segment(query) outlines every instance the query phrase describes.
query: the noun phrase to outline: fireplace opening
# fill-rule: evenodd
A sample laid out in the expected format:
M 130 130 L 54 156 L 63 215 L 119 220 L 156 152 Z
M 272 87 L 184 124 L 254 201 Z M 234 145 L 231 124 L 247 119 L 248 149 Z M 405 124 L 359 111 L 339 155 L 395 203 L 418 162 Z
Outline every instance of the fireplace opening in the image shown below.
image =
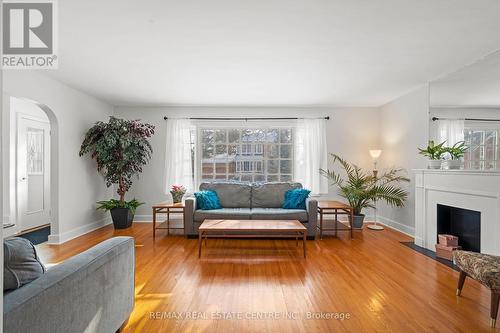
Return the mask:
M 466 209 L 438 204 L 437 207 L 437 234 L 449 234 L 459 237 L 458 244 L 463 250 L 476 252 L 480 252 L 480 234 L 481 214 L 480 212 Z

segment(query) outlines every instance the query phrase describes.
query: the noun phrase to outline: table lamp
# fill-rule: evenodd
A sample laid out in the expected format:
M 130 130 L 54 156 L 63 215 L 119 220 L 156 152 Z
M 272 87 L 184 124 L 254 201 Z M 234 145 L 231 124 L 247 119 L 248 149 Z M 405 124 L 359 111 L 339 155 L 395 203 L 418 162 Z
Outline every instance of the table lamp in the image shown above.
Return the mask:
M 370 156 L 372 157 L 374 166 L 373 171 L 373 175 L 375 179 L 375 182 L 377 182 L 377 174 L 378 176 L 377 164 L 378 158 L 381 156 L 382 150 L 378 149 L 373 149 L 375 150 L 369 150 Z M 375 223 L 373 224 L 368 225 L 367 228 L 373 230 L 385 230 L 382 226 L 377 224 L 377 202 L 375 201 L 374 217 Z

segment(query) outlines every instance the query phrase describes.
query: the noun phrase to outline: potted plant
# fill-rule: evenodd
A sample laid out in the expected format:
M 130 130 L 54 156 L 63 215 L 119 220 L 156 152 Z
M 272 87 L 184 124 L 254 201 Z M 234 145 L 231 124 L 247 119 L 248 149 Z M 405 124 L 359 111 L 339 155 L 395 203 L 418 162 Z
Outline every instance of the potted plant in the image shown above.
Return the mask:
M 442 157 L 445 152 L 443 147 L 446 141 L 444 141 L 441 143 L 436 145 L 434 141 L 429 139 L 427 148 L 423 149 L 422 148 L 418 148 L 420 154 L 425 156 L 428 157 L 428 168 L 431 169 L 440 169 L 441 167 L 442 161 Z
M 170 192 L 172 196 L 173 202 L 174 203 L 179 203 L 181 202 L 183 197 L 186 192 L 186 188 L 182 185 L 172 185 L 171 188 Z
M 465 146 L 465 142 L 464 141 L 460 141 L 456 143 L 451 147 L 446 147 L 444 148 L 444 152 L 448 154 L 450 158 L 445 160 L 444 163 L 444 167 L 447 169 L 460 169 L 463 163 L 462 159 L 468 147 Z
M 104 209 L 110 211 L 115 228 L 120 229 L 131 227 L 136 208 L 142 204 L 135 199 L 125 202 L 125 195 L 132 185 L 132 178 L 142 172 L 144 166 L 150 161 L 152 149 L 149 139 L 154 133 L 154 125 L 141 123 L 137 120 L 126 120 L 111 116 L 108 122 L 98 121 L 86 134 L 79 153 L 80 157 L 88 153 L 96 162 L 98 171 L 103 173 L 107 187 L 117 185 L 118 200 L 112 199 L 105 201 L 99 201 L 97 209 Z
M 320 170 L 321 174 L 329 179 L 332 185 L 338 187 L 339 195 L 348 201 L 354 212 L 354 220 L 352 224 L 354 228 L 362 228 L 365 215 L 361 211 L 366 208 L 375 208 L 374 203 L 378 201 L 384 201 L 389 205 L 395 207 L 403 207 L 409 193 L 400 187 L 400 183 L 409 182 L 408 178 L 402 175 L 403 169 L 391 169 L 385 172 L 379 177 L 377 173 L 371 172 L 366 172 L 356 165 L 348 162 L 335 154 L 332 154 L 334 167 L 338 162 L 346 175 L 344 179 L 339 172 L 332 170 Z

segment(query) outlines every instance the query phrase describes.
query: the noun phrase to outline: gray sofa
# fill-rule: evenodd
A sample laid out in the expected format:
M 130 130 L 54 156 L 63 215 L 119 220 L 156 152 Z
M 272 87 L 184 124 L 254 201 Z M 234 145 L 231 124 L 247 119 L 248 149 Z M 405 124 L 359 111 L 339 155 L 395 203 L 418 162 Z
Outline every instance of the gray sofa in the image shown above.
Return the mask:
M 317 219 L 317 201 L 313 199 L 307 199 L 305 210 L 299 209 L 285 209 L 281 208 L 284 200 L 285 191 L 303 187 L 300 183 L 279 182 L 263 183 L 214 182 L 207 182 L 200 185 L 200 190 L 213 190 L 217 193 L 221 203 L 222 209 L 210 210 L 203 210 L 197 209 L 196 199 L 192 197 L 185 199 L 185 226 L 187 235 L 191 237 L 198 235 L 198 228 L 205 219 L 229 219 L 260 220 L 298 220 L 304 224 L 307 228 L 308 239 L 314 239 L 316 233 Z
M 73 257 L 64 262 L 49 269 L 45 274 L 20 288 L 4 294 L 3 317 L 3 333 L 17 332 L 60 333 L 75 332 L 101 332 L 105 333 L 116 332 L 128 318 L 134 306 L 134 273 L 135 269 L 134 248 L 134 240 L 130 237 L 116 237 L 105 241 L 84 252 Z

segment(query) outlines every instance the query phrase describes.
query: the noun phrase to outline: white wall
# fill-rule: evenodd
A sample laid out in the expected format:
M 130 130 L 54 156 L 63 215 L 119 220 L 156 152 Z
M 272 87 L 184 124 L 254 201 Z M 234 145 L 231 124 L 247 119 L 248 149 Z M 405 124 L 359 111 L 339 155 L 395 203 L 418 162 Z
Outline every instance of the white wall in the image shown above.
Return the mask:
M 380 163 L 380 168 L 389 167 L 399 167 L 407 169 L 411 182 L 407 187 L 410 194 L 405 207 L 397 209 L 381 205 L 379 212 L 379 221 L 411 235 L 414 235 L 415 217 L 414 178 L 413 169 L 426 168 L 426 159 L 417 153 L 417 147 L 422 147 L 427 145 L 429 134 L 429 86 L 425 85 L 385 105 L 381 109 L 380 141 L 383 151 Z
M 140 179 L 135 181 L 127 197 L 131 198 L 135 197 L 139 200 L 147 203 L 137 210 L 137 220 L 151 220 L 151 204 L 168 200 L 164 192 L 163 175 L 165 152 L 166 122 L 162 117 L 223 117 L 227 116 L 234 117 L 277 117 L 330 116 L 327 127 L 328 151 L 342 156 L 348 160 L 357 163 L 363 167 L 371 168 L 371 159 L 367 150 L 378 146 L 379 120 L 379 108 L 306 108 L 260 107 L 256 108 L 242 107 L 173 107 L 157 108 L 135 107 L 117 107 L 114 112 L 117 116 L 130 119 L 138 119 L 156 126 L 156 133 L 152 139 L 153 157 L 149 165 L 144 168 L 144 172 L 140 175 Z M 331 194 L 326 197 L 336 198 L 335 190 L 331 188 Z
M 28 99 L 37 102 L 46 110 L 51 121 L 51 148 L 52 152 L 51 161 L 52 169 L 51 178 L 56 178 L 56 187 L 51 185 L 51 189 L 58 197 L 57 203 L 52 200 L 52 216 L 54 221 L 49 241 L 56 243 L 63 242 L 110 222 L 107 213 L 95 211 L 95 201 L 109 198 L 113 192 L 105 187 L 103 179 L 96 171 L 94 162 L 87 158 L 81 158 L 77 155 L 85 133 L 97 120 L 106 120 L 108 116 L 113 114 L 113 107 L 51 78 L 38 72 L 23 70 L 4 71 L 4 97 L 9 96 Z

